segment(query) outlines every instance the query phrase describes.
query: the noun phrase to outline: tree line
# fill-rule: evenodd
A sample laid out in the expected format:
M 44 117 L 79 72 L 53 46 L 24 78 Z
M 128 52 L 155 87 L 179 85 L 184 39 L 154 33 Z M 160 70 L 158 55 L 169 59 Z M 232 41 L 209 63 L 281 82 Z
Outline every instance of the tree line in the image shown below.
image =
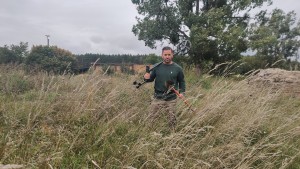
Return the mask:
M 86 54 L 76 55 L 76 59 L 77 57 L 79 67 L 88 67 L 94 62 L 98 59 L 99 59 L 98 63 L 127 63 L 142 64 L 144 63 L 145 59 L 148 55 L 140 55 L 122 54 L 114 54 L 116 55 L 108 54 L 96 54 L 88 53 Z
M 84 69 L 88 69 L 97 59 L 99 59 L 98 63 L 108 63 L 106 64 L 115 63 L 135 63 L 133 64 L 155 63 L 159 61 L 159 57 L 153 54 L 147 55 L 115 54 L 117 55 L 101 54 L 92 54 L 90 53 L 78 55 L 73 54 L 69 51 L 55 46 L 46 46 L 40 45 L 34 46 L 28 51 L 28 42 L 21 42 L 17 45 L 14 44 L 10 45 L 5 45 L 2 47 L 0 47 L 0 64 L 23 64 L 27 70 L 32 71 L 45 71 L 49 73 L 59 74 L 66 73 L 77 73 Z

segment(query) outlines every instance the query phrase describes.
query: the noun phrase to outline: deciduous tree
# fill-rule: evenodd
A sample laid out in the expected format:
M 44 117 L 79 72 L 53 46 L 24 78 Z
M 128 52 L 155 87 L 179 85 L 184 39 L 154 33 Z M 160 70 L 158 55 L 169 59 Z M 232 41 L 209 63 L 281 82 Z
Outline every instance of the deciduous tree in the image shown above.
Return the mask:
M 210 62 L 213 64 L 217 64 L 226 61 L 239 59 L 241 52 L 245 52 L 248 47 L 248 41 L 247 37 L 248 33 L 248 25 L 250 18 L 249 12 L 254 8 L 261 6 L 266 3 L 271 4 L 271 0 L 200 0 L 132 0 L 133 3 L 137 5 L 137 10 L 140 17 L 137 17 L 137 24 L 133 26 L 132 30 L 139 40 L 144 40 L 146 45 L 154 49 L 157 41 L 167 41 L 175 46 L 185 41 L 189 41 L 192 45 L 188 53 L 194 64 L 201 64 Z
M 48 72 L 52 72 L 57 74 L 66 72 L 71 72 L 75 69 L 76 63 L 76 59 L 74 55 L 69 51 L 53 46 L 47 47 L 49 46 L 45 46 L 39 45 L 41 46 L 33 46 L 27 58 L 25 63 L 30 66 L 38 67 Z
M 258 15 L 256 17 L 256 22 L 251 25 L 251 29 L 250 44 L 251 49 L 256 52 L 256 56 L 265 58 L 270 65 L 280 59 L 287 59 L 296 55 L 298 50 L 300 46 L 300 38 L 299 40 L 300 32 L 300 22 L 297 23 L 296 15 L 293 11 L 286 14 L 280 9 L 275 9 L 270 13 L 265 12 L 267 11 L 263 11 Z
M 28 43 L 22 42 L 20 42 L 19 45 L 9 45 L 11 46 L 5 45 L 4 47 L 0 47 L 0 63 L 4 64 L 11 63 L 22 63 L 24 59 L 28 54 Z

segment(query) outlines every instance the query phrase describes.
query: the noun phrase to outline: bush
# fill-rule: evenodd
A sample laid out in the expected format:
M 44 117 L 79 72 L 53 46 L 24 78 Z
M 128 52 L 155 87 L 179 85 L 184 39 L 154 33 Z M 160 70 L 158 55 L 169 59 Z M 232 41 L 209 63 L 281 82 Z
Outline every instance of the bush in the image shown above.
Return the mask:
M 248 72 L 259 69 L 272 68 L 278 68 L 288 70 L 299 70 L 300 63 L 296 61 L 284 60 L 286 59 L 273 60 L 270 58 L 263 56 L 246 56 L 241 59 L 243 64 L 237 69 L 237 73 L 241 74 L 245 74 Z
M 34 46 L 28 56 L 25 60 L 26 65 L 30 67 L 30 68 L 34 68 L 38 67 L 42 70 L 46 71 L 49 73 L 59 74 L 74 73 L 77 64 L 75 56 L 69 51 L 59 48 L 55 46 L 47 47 L 49 46 Z
M 237 69 L 237 73 L 242 74 L 247 74 L 245 73 L 249 72 L 253 70 L 264 68 L 267 66 L 268 66 L 268 61 L 261 57 L 250 56 L 246 56 L 241 59 L 241 60 L 243 64 Z
M 10 93 L 16 94 L 23 93 L 27 91 L 28 91 L 33 88 L 33 86 L 31 82 L 27 79 L 25 78 L 27 77 L 19 74 L 10 74 L 12 75 L 8 75 L 0 76 L 0 91 L 3 93 L 9 94 Z

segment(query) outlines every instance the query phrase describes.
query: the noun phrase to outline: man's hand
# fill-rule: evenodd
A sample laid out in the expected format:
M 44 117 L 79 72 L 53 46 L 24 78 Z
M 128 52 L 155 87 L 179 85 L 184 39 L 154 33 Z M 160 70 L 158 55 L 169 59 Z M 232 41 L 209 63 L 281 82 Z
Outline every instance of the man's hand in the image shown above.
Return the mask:
M 180 93 L 178 96 L 180 98 L 184 98 L 184 95 Z
M 150 73 L 146 73 L 144 76 L 144 79 L 150 79 Z

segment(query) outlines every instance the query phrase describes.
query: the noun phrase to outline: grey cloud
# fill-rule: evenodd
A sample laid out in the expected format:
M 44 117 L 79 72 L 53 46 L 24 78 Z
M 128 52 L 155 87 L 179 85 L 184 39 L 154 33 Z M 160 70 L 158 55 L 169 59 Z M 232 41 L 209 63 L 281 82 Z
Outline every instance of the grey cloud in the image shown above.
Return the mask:
M 104 41 L 106 40 L 102 37 L 100 36 L 92 36 L 91 39 L 92 42 L 98 44 L 103 42 Z
M 135 7 L 130 0 L 121 0 L 117 2 L 110 0 L 27 0 L 21 3 L 20 0 L 2 0 L 0 7 L 0 18 L 1 22 L 0 33 L 0 46 L 7 44 L 17 44 L 21 41 L 25 42 L 29 42 L 29 45 L 46 45 L 46 34 L 50 34 L 50 44 L 55 45 L 70 51 L 76 54 L 87 53 L 99 53 L 114 54 L 123 53 L 142 54 L 153 53 L 160 54 L 160 50 L 161 46 L 159 44 L 157 51 L 144 46 L 144 41 L 138 41 L 131 31 L 132 26 L 136 23 L 135 17 L 137 14 Z M 296 0 L 274 0 L 274 5 L 287 11 L 295 10 L 300 16 L 300 1 Z

